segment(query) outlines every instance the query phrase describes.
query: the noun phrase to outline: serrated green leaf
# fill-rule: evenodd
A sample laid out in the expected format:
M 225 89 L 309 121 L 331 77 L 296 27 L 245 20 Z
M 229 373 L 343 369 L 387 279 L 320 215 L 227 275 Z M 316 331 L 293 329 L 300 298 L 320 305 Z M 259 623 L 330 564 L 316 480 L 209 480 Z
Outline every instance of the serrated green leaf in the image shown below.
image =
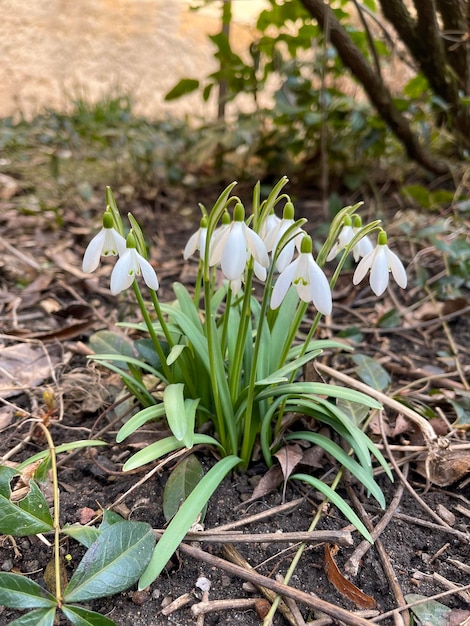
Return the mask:
M 368 542 L 373 543 L 373 539 L 367 529 L 353 510 L 341 496 L 333 490 L 324 482 L 312 476 L 304 474 L 295 474 L 291 476 L 291 480 L 300 480 L 308 484 L 317 489 L 327 497 L 345 516 L 363 536 Z
M 50 609 L 40 609 L 34 610 L 9 623 L 8 626 L 54 626 L 55 622 L 56 611 L 55 607 Z
M 204 472 L 202 466 L 195 455 L 190 455 L 178 464 L 171 473 L 165 485 L 163 493 L 163 513 L 167 522 L 171 520 L 177 512 L 181 505 L 187 498 L 204 476 Z
M 79 606 L 69 605 L 62 605 L 62 610 L 65 615 L 74 626 L 116 626 L 115 622 L 100 614 Z
M 25 576 L 11 573 L 0 573 L 0 604 L 7 607 L 19 609 L 36 608 L 49 608 L 57 606 L 57 602 L 53 595 L 36 583 Z
M 240 458 L 233 456 L 228 456 L 217 462 L 199 483 L 184 502 L 159 541 L 153 553 L 150 561 L 139 581 L 139 588 L 143 589 L 150 585 L 160 574 L 184 537 L 200 513 L 228 472 L 240 463 Z
M 150 526 L 146 523 L 123 521 L 112 525 L 102 532 L 85 554 L 64 592 L 64 601 L 69 602 L 86 601 L 92 599 L 113 595 L 127 589 L 136 582 L 149 561 L 155 544 L 155 536 Z
M 20 475 L 18 471 L 9 467 L 0 466 L 0 533 L 16 536 L 25 536 L 53 530 L 53 522 L 46 499 L 34 481 L 31 480 L 29 486 L 29 493 L 22 499 L 16 502 L 11 502 L 11 490 L 10 483 L 13 478 Z
M 357 366 L 356 372 L 362 381 L 374 389 L 381 391 L 390 385 L 390 377 L 387 371 L 374 359 L 364 354 L 355 354 L 351 357 Z

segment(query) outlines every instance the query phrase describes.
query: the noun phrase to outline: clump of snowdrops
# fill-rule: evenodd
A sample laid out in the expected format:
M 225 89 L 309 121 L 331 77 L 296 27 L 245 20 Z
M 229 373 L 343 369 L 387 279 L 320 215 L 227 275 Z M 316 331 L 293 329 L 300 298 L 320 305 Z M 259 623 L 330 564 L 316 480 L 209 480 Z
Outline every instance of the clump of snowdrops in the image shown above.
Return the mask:
M 159 279 L 148 258 L 144 235 L 132 214 L 128 215 L 131 228 L 127 235 L 111 190 L 107 188 L 107 207 L 103 217 L 103 228 L 88 245 L 83 261 L 84 272 L 96 270 L 102 256 L 119 256 L 111 275 L 111 293 L 117 294 L 132 287 L 143 318 L 142 324 L 121 324 L 146 333 L 146 343 L 136 342 L 134 355 L 101 355 L 94 357 L 121 374 L 123 382 L 144 407 L 123 424 L 117 436 L 119 443 L 150 420 L 166 420 L 172 435 L 153 443 L 133 455 L 124 466 L 125 471 L 150 463 L 172 452 L 200 444 L 214 447 L 219 460 L 189 494 L 168 526 L 139 585 L 143 588 L 156 578 L 225 475 L 236 466 L 247 467 L 258 444 L 267 466 L 273 465 L 273 455 L 288 441 L 299 440 L 323 447 L 363 484 L 382 506 L 385 498 L 373 477 L 371 456 L 389 472 L 381 453 L 363 431 L 335 402 L 336 398 L 376 409 L 381 405 L 366 395 L 341 386 L 303 380 L 303 367 L 327 349 L 346 349 L 343 342 L 314 338 L 321 318 L 332 312 L 332 291 L 347 258 L 351 254 L 358 263 L 352 282 L 357 285 L 370 271 L 370 286 L 378 297 L 386 290 L 391 275 L 403 289 L 408 281 L 401 261 L 388 247 L 386 234 L 377 220 L 363 226 L 358 211 L 361 203 L 343 208 L 333 220 L 326 240 L 314 259 L 311 237 L 304 230 L 306 219 L 295 219 L 294 203 L 282 190 L 288 179 L 283 177 L 262 202 L 259 184 L 255 185 L 249 217 L 240 198 L 232 194 L 234 182 L 223 191 L 210 212 L 203 205 L 199 230 L 191 236 L 184 251 L 184 258 L 199 255 L 198 277 L 190 289 L 178 282 L 173 285 L 175 300 L 164 304 L 158 298 Z M 327 426 L 341 437 L 350 453 L 327 437 L 311 431 L 285 432 L 286 415 L 306 415 Z M 291 480 L 302 480 L 324 493 L 366 537 L 371 538 L 348 504 L 324 482 L 308 474 L 292 474 Z M 324 272 L 325 263 L 339 259 L 329 280 Z M 306 310 L 312 303 L 315 310 L 313 321 L 305 328 Z M 254 285 L 262 285 L 261 297 L 254 296 Z M 148 378 L 159 383 L 154 388 L 148 387 Z M 142 281 L 146 287 L 146 297 L 141 291 Z M 371 236 L 377 232 L 375 247 Z

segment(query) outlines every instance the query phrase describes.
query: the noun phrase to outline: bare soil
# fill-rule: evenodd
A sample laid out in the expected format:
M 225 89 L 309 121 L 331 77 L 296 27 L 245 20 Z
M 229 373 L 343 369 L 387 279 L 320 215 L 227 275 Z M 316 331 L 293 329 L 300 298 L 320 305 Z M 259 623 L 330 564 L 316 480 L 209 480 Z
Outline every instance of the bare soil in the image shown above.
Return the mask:
M 88 205 L 65 215 L 65 223 L 57 227 L 49 214 L 18 213 L 18 198 L 2 202 L 0 213 L 3 250 L 0 265 L 0 318 L 3 348 L 26 345 L 46 352 L 50 366 L 26 379 L 12 381 L 13 391 L 4 389 L 0 417 L 0 456 L 18 462 L 45 447 L 28 418 L 40 416 L 44 388 L 54 389 L 59 409 L 49 426 L 56 445 L 76 439 L 103 437 L 110 445 L 93 453 L 82 451 L 62 457 L 59 473 L 62 523 L 79 522 L 87 507 L 97 512 L 112 505 L 145 473 L 123 474 L 120 467 L 137 448 L 153 440 L 156 433 L 149 429 L 121 445 L 114 442 L 119 423 L 113 411 L 106 411 L 120 390 L 118 381 L 106 371 L 85 363 L 88 337 L 98 329 L 113 329 L 116 321 L 137 315 L 129 295 L 114 299 L 108 291 L 109 266 L 105 265 L 91 278 L 80 273 L 80 259 L 87 242 L 99 226 L 101 199 L 95 194 Z M 469 469 L 468 450 L 445 460 L 464 469 L 456 481 L 444 486 L 427 485 L 420 466 L 411 456 L 395 450 L 392 454 L 410 461 L 409 482 L 399 501 L 392 501 L 403 483 L 397 473 L 393 485 L 383 475 L 379 480 L 394 515 L 379 537 L 388 563 L 375 544 L 361 559 L 358 574 L 350 580 L 377 603 L 375 609 L 360 613 L 372 622 L 400 605 L 399 593 L 431 597 L 448 589 L 449 584 L 469 585 L 470 539 L 470 489 L 465 470 Z M 347 284 L 337 290 L 338 312 L 322 332 L 329 334 L 355 326 L 363 331 L 355 350 L 379 359 L 392 376 L 391 395 L 398 393 L 412 405 L 428 402 L 452 423 L 455 419 L 450 401 L 463 384 L 452 359 L 443 357 L 451 336 L 464 377 L 470 365 L 468 313 L 450 315 L 446 328 L 440 316 L 430 323 L 411 317 L 412 304 L 424 296 L 412 282 L 408 292 L 392 291 L 379 303 L 371 299 L 368 287 L 352 291 Z M 247 589 L 240 577 L 179 552 L 145 593 L 127 592 L 91 603 L 90 608 L 108 616 L 121 626 L 200 625 L 189 609 L 202 598 L 196 583 L 201 575 L 211 580 L 210 600 L 259 597 L 259 591 Z M 316 493 L 288 483 L 284 495 L 282 486 L 256 501 L 245 505 L 266 469 L 259 461 L 245 473 L 235 472 L 225 480 L 210 503 L 204 525 L 206 530 L 262 512 L 271 512 L 266 519 L 238 529 L 248 533 L 306 531 L 321 500 Z M 171 299 L 171 281 L 190 281 L 194 268 L 182 262 L 181 251 L 198 218 L 186 209 L 201 198 L 179 198 L 168 211 L 158 197 L 149 201 L 134 199 L 131 207 L 118 194 L 118 203 L 145 221 L 159 224 L 153 239 L 152 259 L 163 285 L 161 299 Z M 325 545 L 312 544 L 304 553 L 290 585 L 354 613 L 361 608 L 329 581 L 325 563 Z M 20 538 L 2 537 L 0 543 L 0 569 L 24 573 L 43 584 L 44 570 L 53 554 L 37 537 Z M 163 528 L 162 490 L 168 475 L 165 471 L 131 492 L 116 510 L 132 519 L 146 521 L 156 528 Z M 235 546 L 256 571 L 271 578 L 285 574 L 297 547 L 288 543 L 239 543 Z M 389 445 L 423 444 L 406 419 L 387 409 L 385 424 Z M 230 609 L 205 615 L 204 626 L 219 624 L 259 625 L 261 621 L 254 609 Z M 354 505 L 354 494 L 374 527 L 384 515 L 359 485 L 353 483 L 348 491 L 344 485 L 340 492 Z M 453 610 L 449 624 L 463 624 L 469 615 L 469 596 L 452 592 L 440 600 Z M 343 530 L 348 524 L 336 508 L 326 508 L 318 528 Z M 385 330 L 376 327 L 378 316 L 394 305 L 403 317 L 399 328 Z M 67 567 L 71 573 L 85 550 L 76 543 L 64 540 L 63 551 L 73 557 Z M 341 572 L 361 539 L 354 531 L 354 547 L 341 547 L 335 558 Z M 331 623 L 321 613 L 298 603 L 304 622 Z M 162 607 L 185 594 L 191 597 L 188 605 L 165 616 Z M 351 361 L 329 353 L 324 362 L 351 373 Z M 315 474 L 326 479 L 335 463 L 324 455 Z M 0 606 L 0 626 L 6 625 L 21 613 Z M 453 443 L 468 443 L 468 430 L 462 428 L 452 434 Z M 434 366 L 434 400 L 423 377 Z M 289 512 L 275 513 L 278 505 L 301 498 Z M 199 544 L 209 554 L 221 555 L 221 545 Z M 214 461 L 203 449 L 197 455 L 207 469 Z M 448 521 L 448 526 L 425 511 L 421 501 Z M 310 205 L 299 203 L 298 214 L 315 212 Z M 370 425 L 370 435 L 381 444 L 377 425 Z M 436 428 L 449 434 L 445 419 L 438 419 Z M 288 622 L 278 612 L 273 623 L 280 626 Z M 394 624 L 391 614 L 379 623 Z M 404 623 L 410 623 L 410 613 L 403 611 Z M 402 249 L 411 262 L 411 249 Z M 385 568 L 396 582 L 394 589 Z

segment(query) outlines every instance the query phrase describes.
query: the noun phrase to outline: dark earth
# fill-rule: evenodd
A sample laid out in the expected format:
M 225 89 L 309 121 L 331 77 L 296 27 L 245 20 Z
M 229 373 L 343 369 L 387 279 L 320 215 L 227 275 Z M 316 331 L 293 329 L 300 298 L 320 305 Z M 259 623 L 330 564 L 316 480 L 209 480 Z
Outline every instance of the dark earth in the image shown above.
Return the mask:
M 150 468 L 129 475 L 121 472 L 122 463 L 139 447 L 154 440 L 153 426 L 120 445 L 114 439 L 121 422 L 110 407 L 120 390 L 119 381 L 106 370 L 86 362 L 88 339 L 96 330 L 113 329 L 116 321 L 135 317 L 136 311 L 130 293 L 115 299 L 108 292 L 109 267 L 105 264 L 91 277 L 81 274 L 81 256 L 90 238 L 99 229 L 102 190 L 97 190 L 88 205 L 66 217 L 59 226 L 44 212 L 40 215 L 17 214 L 15 200 L 3 201 L 0 215 L 3 249 L 0 265 L 0 320 L 3 346 L 40 345 L 54 357 L 51 371 L 4 395 L 1 417 L 0 456 L 16 463 L 45 448 L 45 441 L 27 418 L 41 416 L 43 390 L 53 389 L 59 409 L 48 425 L 55 444 L 100 436 L 110 445 L 93 452 L 77 451 L 60 457 L 59 473 L 61 524 L 83 521 L 87 508 L 98 513 L 128 491 Z M 468 374 L 470 325 L 466 300 L 459 311 L 423 319 L 416 315 L 416 304 L 427 298 L 414 279 L 416 247 L 404 240 L 399 247 L 409 269 L 411 287 L 404 293 L 395 286 L 380 300 L 373 299 L 366 283 L 352 290 L 347 280 L 337 288 L 335 315 L 320 330 L 326 336 L 354 327 L 362 330 L 354 349 L 379 360 L 392 377 L 388 395 L 399 396 L 414 407 L 431 406 L 437 430 L 459 445 L 469 442 L 466 427 L 451 428 L 456 421 L 452 403 L 455 392 L 465 386 L 452 359 L 443 355 L 446 350 L 455 354 L 464 378 Z M 470 494 L 468 449 L 449 454 L 447 461 L 463 470 L 453 483 L 426 485 L 422 464 L 405 452 L 393 448 L 394 457 L 409 466 L 408 483 L 380 540 L 401 593 L 430 597 L 449 590 L 449 582 L 461 587 L 470 584 Z M 209 600 L 262 597 L 256 589 L 248 589 L 242 579 L 178 551 L 160 577 L 144 592 L 129 591 L 85 605 L 109 617 L 121 626 L 217 624 L 254 626 L 263 623 L 253 608 L 233 609 L 206 614 L 203 622 L 191 614 L 190 606 L 200 601 L 202 592 L 195 586 L 200 575 L 210 580 Z M 256 460 L 245 474 L 237 471 L 225 479 L 211 501 L 203 524 L 206 530 L 262 512 L 268 512 L 284 502 L 300 500 L 291 510 L 272 514 L 258 522 L 238 529 L 248 533 L 306 531 L 321 501 L 319 494 L 288 482 L 284 494 L 282 485 L 253 502 L 245 504 L 267 469 Z M 117 190 L 116 197 L 123 213 L 132 210 L 151 235 L 151 258 L 163 287 L 159 295 L 162 301 L 172 299 L 171 282 L 191 282 L 196 264 L 183 262 L 181 252 L 188 237 L 196 227 L 198 218 L 193 209 L 202 198 L 179 194 L 130 199 Z M 351 581 L 376 602 L 376 609 L 359 612 L 372 623 L 407 624 L 414 622 L 411 611 L 379 618 L 399 605 L 375 545 L 360 560 L 359 573 Z M 312 544 L 305 550 L 290 585 L 352 612 L 362 610 L 327 579 L 324 544 Z M 52 550 L 36 537 L 20 538 L 0 537 L 0 569 L 25 574 L 44 585 L 44 569 L 52 558 Z M 161 492 L 169 474 L 165 470 L 131 492 L 116 509 L 128 519 L 146 521 L 158 530 L 164 527 Z M 272 578 L 285 573 L 295 553 L 295 545 L 275 543 L 236 543 L 236 548 L 259 573 Z M 406 418 L 386 408 L 385 423 L 389 446 L 422 445 L 422 440 Z M 468 624 L 470 590 L 459 592 L 452 591 L 439 600 L 452 610 L 440 624 Z M 355 507 L 354 496 L 361 502 L 373 527 L 384 514 L 358 484 L 343 484 L 339 492 Z M 85 551 L 77 542 L 63 538 L 62 551 L 69 576 Z M 318 529 L 344 529 L 349 525 L 337 509 L 328 507 L 322 516 Z M 296 212 L 310 218 L 313 225 L 321 222 L 319 204 L 300 196 Z M 348 356 L 326 353 L 323 362 L 354 376 L 354 365 Z M 336 623 L 324 614 L 297 603 L 304 622 L 319 624 Z M 400 235 L 399 225 L 412 217 L 395 208 L 387 210 L 386 222 L 395 226 L 388 234 Z M 389 507 L 402 482 L 397 474 L 392 485 L 384 475 L 378 478 Z M 392 329 L 378 328 L 376 319 L 394 307 L 401 317 Z M 334 461 L 324 454 L 314 475 L 331 480 Z M 163 606 L 185 594 L 191 596 L 188 604 L 168 615 L 161 614 Z M 442 268 L 439 256 L 420 256 L 420 263 L 436 276 Z M 354 547 L 341 547 L 334 558 L 342 574 Z M 22 614 L 0 606 L 0 626 L 6 625 Z M 196 452 L 205 469 L 213 465 L 213 456 L 203 449 Z M 413 490 L 448 526 L 432 518 L 412 494 Z M 199 548 L 221 557 L 221 545 L 201 543 Z M 372 423 L 368 433 L 378 443 L 382 443 L 378 426 Z M 427 374 L 434 374 L 431 395 L 429 382 L 415 383 Z M 289 623 L 277 612 L 273 624 Z M 355 547 L 361 542 L 359 533 L 353 532 Z

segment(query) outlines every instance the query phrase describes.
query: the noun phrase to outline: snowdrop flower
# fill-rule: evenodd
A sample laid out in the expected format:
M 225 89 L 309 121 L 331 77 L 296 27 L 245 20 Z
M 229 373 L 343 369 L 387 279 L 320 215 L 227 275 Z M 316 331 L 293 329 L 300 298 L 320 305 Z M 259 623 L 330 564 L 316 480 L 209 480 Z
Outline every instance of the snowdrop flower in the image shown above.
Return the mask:
M 389 283 L 389 272 L 391 271 L 393 277 L 397 283 L 401 288 L 406 288 L 407 284 L 407 278 L 405 269 L 401 261 L 395 253 L 390 250 L 387 244 L 387 236 L 385 232 L 381 231 L 378 236 L 377 246 L 364 257 L 360 261 L 355 271 L 352 282 L 356 285 L 363 279 L 370 269 L 370 285 L 373 292 L 378 296 L 382 295 Z
M 106 211 L 103 216 L 103 226 L 99 233 L 92 239 L 88 245 L 83 258 L 82 267 L 83 272 L 90 273 L 96 270 L 100 262 L 100 256 L 112 256 L 121 255 L 126 249 L 126 239 L 116 231 L 113 226 L 113 219 L 110 212 Z
M 259 233 L 264 242 L 268 234 L 278 226 L 281 221 L 281 219 L 272 211 L 266 218 L 263 222 L 261 226 L 260 233 Z
M 203 217 L 200 222 L 200 228 L 191 236 L 186 245 L 183 254 L 185 260 L 192 256 L 196 250 L 199 250 L 201 260 L 204 260 L 205 251 L 207 234 L 207 218 Z
M 255 261 L 257 275 L 261 272 L 261 268 L 267 268 L 269 264 L 269 257 L 264 243 L 257 233 L 248 227 L 244 221 L 244 209 L 242 204 L 238 203 L 235 208 L 233 222 L 225 228 L 221 228 L 214 236 L 211 242 L 211 248 L 209 262 L 210 267 L 220 262 L 224 276 L 230 281 L 235 281 L 232 287 L 239 288 L 246 265 L 248 259 L 252 256 Z
M 290 201 L 285 204 L 283 214 L 283 218 L 279 221 L 275 227 L 268 231 L 264 240 L 267 250 L 275 253 L 277 247 L 282 237 L 286 232 L 294 223 L 294 206 Z M 281 273 L 292 260 L 295 250 L 295 246 L 299 249 L 302 240 L 303 232 L 299 227 L 293 234 L 293 238 L 283 247 L 278 256 L 276 262 L 276 269 Z
M 370 252 L 374 249 L 373 243 L 367 234 L 360 239 L 358 243 L 354 246 L 353 251 L 354 260 L 358 262 L 360 258 L 364 257 Z M 352 228 L 354 237 L 361 229 L 362 227 L 362 221 L 360 215 L 355 215 Z
M 330 251 L 326 260 L 329 261 L 333 260 L 340 252 L 346 248 L 361 229 L 362 227 L 362 221 L 359 215 L 352 216 L 354 217 L 346 216 L 344 220 L 343 226 L 339 234 L 336 242 Z M 373 245 L 369 237 L 365 235 L 353 246 L 353 256 L 355 261 L 358 262 L 360 258 L 366 256 L 369 252 L 373 250 Z
M 302 239 L 299 256 L 284 269 L 280 274 L 274 286 L 271 298 L 271 308 L 275 309 L 280 306 L 291 285 L 294 285 L 301 300 L 308 302 L 312 301 L 314 305 L 320 313 L 327 315 L 331 313 L 332 307 L 332 299 L 330 287 L 327 279 L 324 273 L 314 260 L 312 254 L 312 241 L 310 237 L 306 235 Z
M 159 282 L 155 271 L 148 261 L 141 255 L 137 252 L 135 238 L 131 231 L 126 240 L 126 249 L 117 262 L 112 271 L 110 289 L 112 294 L 115 295 L 130 287 L 137 276 L 142 275 L 148 287 L 156 291 L 159 287 Z

